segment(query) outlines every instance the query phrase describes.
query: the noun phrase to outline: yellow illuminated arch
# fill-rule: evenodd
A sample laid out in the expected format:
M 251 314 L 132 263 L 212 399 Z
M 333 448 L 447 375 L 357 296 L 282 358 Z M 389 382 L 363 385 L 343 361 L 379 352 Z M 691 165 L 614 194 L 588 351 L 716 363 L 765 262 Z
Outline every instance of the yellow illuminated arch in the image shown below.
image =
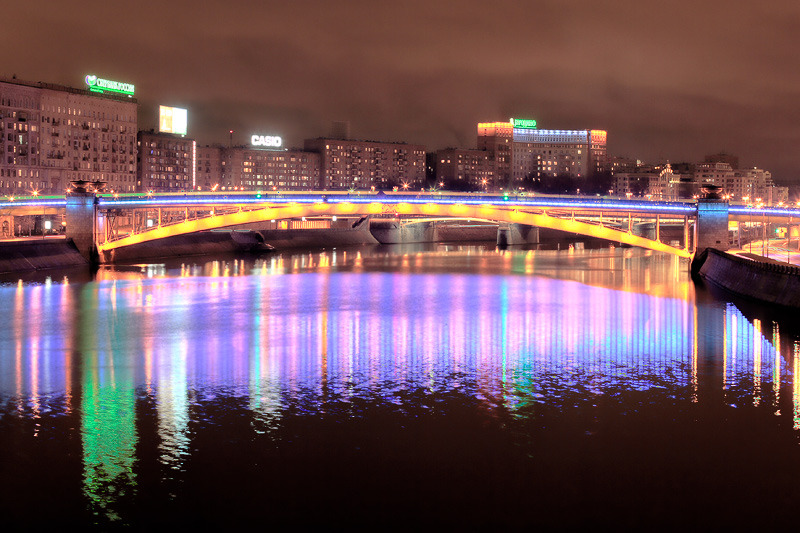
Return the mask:
M 421 204 L 399 203 L 391 206 L 391 213 L 401 215 L 415 215 L 477 219 L 490 221 L 523 224 L 595 237 L 691 259 L 691 253 L 686 250 L 612 228 L 571 219 L 553 217 L 546 214 L 524 212 L 512 207 L 499 207 L 488 205 L 477 206 L 460 204 L 448 205 L 431 203 Z M 252 210 L 244 210 L 233 213 L 217 215 L 156 228 L 102 244 L 98 247 L 101 254 L 124 247 L 174 236 L 240 225 L 258 223 L 272 220 L 316 216 L 382 214 L 385 210 L 384 204 L 377 202 L 366 204 L 340 203 L 301 204 L 295 203 Z

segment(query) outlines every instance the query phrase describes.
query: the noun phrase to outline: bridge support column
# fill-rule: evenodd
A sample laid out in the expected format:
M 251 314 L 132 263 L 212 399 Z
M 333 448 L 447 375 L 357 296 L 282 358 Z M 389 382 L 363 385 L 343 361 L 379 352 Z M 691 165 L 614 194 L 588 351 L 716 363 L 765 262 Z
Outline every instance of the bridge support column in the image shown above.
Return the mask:
M 498 225 L 496 246 L 504 247 L 505 246 L 527 244 L 539 242 L 539 227 L 515 223 L 502 223 Z
M 727 251 L 730 247 L 728 226 L 729 218 L 729 205 L 727 201 L 716 198 L 698 199 L 697 210 L 697 217 L 695 225 L 695 248 L 691 266 L 692 275 L 697 275 L 706 259 L 707 255 L 706 249 L 712 248 L 722 251 Z
M 395 244 L 412 243 L 435 242 L 438 240 L 438 230 L 435 222 L 428 221 L 416 223 L 403 223 L 400 219 L 382 220 L 376 220 L 372 219 L 370 223 L 370 231 L 377 241 L 383 244 Z
M 97 210 L 97 199 L 95 194 L 90 192 L 72 192 L 67 195 L 65 220 L 66 224 L 66 236 L 72 240 L 81 254 L 92 263 L 99 263 L 97 247 L 98 221 Z
M 699 199 L 697 207 L 697 220 L 695 226 L 695 253 L 701 253 L 708 248 L 714 248 L 721 251 L 728 250 L 730 247 L 728 225 L 729 219 L 729 205 L 727 201 L 719 199 Z

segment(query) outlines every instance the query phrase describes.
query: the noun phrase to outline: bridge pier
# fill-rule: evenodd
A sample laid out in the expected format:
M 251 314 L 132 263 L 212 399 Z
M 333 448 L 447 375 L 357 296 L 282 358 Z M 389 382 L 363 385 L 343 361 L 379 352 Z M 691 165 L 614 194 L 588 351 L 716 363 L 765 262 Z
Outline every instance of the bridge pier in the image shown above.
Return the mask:
M 708 255 L 707 249 L 715 249 L 723 252 L 730 248 L 729 233 L 729 205 L 727 201 L 716 198 L 698 199 L 697 208 L 697 217 L 695 225 L 695 252 L 690 267 L 693 275 L 698 275 Z
M 695 226 L 695 253 L 699 254 L 709 247 L 722 251 L 727 251 L 730 247 L 729 232 L 728 228 L 729 222 L 729 205 L 727 201 L 720 199 L 699 199 L 697 206 L 697 218 Z
M 399 219 L 372 219 L 370 225 L 370 231 L 377 241 L 383 244 L 396 244 L 411 243 L 434 242 L 438 241 L 438 234 L 437 227 L 435 222 L 428 221 L 416 223 L 405 223 Z
M 97 264 L 99 260 L 97 245 L 97 239 L 99 227 L 97 212 L 97 198 L 95 194 L 84 190 L 68 193 L 66 199 L 65 219 L 66 225 L 66 237 L 71 239 L 83 257 L 93 264 Z
M 502 223 L 498 225 L 496 245 L 500 247 L 515 245 L 539 243 L 539 227 L 515 223 Z

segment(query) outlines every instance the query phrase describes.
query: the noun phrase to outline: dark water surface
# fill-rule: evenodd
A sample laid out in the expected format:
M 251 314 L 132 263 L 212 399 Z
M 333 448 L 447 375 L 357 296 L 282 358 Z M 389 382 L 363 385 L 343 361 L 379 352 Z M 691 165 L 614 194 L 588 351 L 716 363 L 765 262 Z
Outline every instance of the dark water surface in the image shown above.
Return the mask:
M 258 259 L 189 260 L 103 269 L 93 276 L 85 272 L 47 273 L 0 285 L 0 524 L 38 530 L 74 524 L 84 529 L 267 528 L 363 526 L 378 530 L 435 527 L 447 529 L 503 529 L 512 526 L 621 526 L 655 528 L 794 525 L 800 500 L 800 378 L 798 328 L 793 317 L 712 296 L 690 281 L 686 262 L 640 250 L 530 251 L 438 246 L 360 249 L 273 255 Z

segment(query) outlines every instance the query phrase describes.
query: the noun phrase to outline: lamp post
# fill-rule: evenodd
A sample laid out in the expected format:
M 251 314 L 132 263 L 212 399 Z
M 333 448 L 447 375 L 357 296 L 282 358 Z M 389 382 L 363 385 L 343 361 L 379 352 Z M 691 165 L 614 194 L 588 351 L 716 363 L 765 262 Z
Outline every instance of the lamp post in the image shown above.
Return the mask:
M 769 257 L 769 253 L 770 237 L 771 236 L 770 229 L 770 216 L 768 211 L 767 216 L 767 221 L 765 230 L 766 246 L 766 257 L 770 258 Z
M 789 222 L 789 223 L 787 227 L 787 240 L 786 244 L 787 252 L 787 263 L 790 263 L 790 252 L 791 232 L 791 228 L 792 218 L 790 215 Z
M 40 228 L 42 233 L 42 237 L 44 240 L 45 236 L 44 223 L 44 219 L 46 215 L 45 212 L 46 210 L 43 205 L 42 210 L 43 208 L 43 210 Z M 35 198 L 38 198 L 39 192 L 38 190 L 34 190 L 33 189 L 32 194 Z

